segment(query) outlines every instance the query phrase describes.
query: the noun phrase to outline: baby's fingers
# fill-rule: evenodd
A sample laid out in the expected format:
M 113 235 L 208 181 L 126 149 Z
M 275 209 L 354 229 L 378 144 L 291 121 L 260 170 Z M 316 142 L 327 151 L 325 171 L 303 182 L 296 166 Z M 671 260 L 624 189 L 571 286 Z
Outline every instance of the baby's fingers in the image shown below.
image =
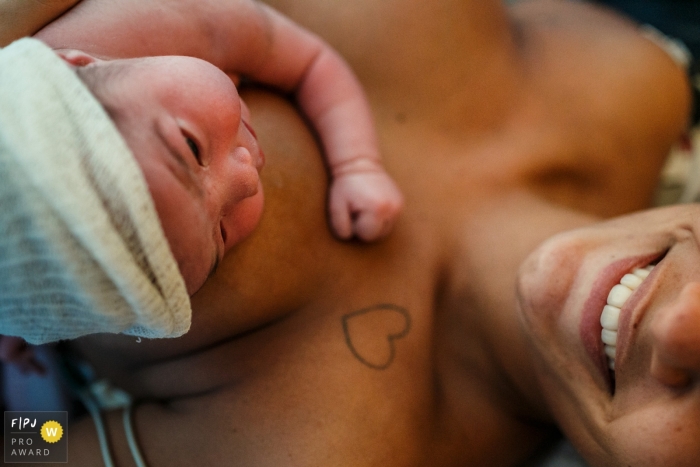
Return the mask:
M 331 224 L 337 236 L 342 239 L 348 239 L 354 236 L 364 241 L 369 242 L 383 238 L 390 233 L 403 206 L 403 198 L 398 188 L 384 172 L 347 174 L 336 179 L 331 186 L 330 195 L 330 204 Z
M 43 364 L 36 359 L 34 349 L 30 346 L 22 339 L 18 337 L 6 336 L 0 337 L 0 360 L 6 363 L 15 365 L 23 373 L 29 373 L 34 372 L 40 374 L 45 374 L 46 370 Z
M 392 219 L 379 215 L 375 212 L 371 211 L 365 211 L 359 213 L 354 223 L 353 229 L 357 237 L 364 241 L 369 242 L 380 239 L 386 236 L 391 232 L 393 225 Z
M 346 197 L 336 192 L 338 191 L 332 189 L 329 202 L 330 220 L 333 231 L 340 238 L 346 240 L 350 238 L 353 235 L 351 209 L 349 203 Z
M 31 351 L 27 343 L 22 338 L 11 336 L 3 336 L 0 339 L 0 360 L 9 363 L 15 363 L 27 357 L 27 355 L 31 355 Z
M 403 198 L 398 190 L 385 190 L 380 199 L 376 199 L 363 209 L 359 210 L 354 222 L 353 229 L 357 237 L 367 242 L 378 240 L 387 236 L 390 234 L 398 218 L 403 206 Z

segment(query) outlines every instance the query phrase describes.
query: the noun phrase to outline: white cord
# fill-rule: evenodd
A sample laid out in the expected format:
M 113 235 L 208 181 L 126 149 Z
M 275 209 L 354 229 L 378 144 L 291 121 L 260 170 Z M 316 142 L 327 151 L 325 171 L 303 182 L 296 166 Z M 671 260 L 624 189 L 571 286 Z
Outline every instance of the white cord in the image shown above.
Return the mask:
M 137 467 L 146 467 L 146 464 L 143 459 L 138 445 L 134 435 L 131 417 L 131 405 L 123 408 L 123 420 L 124 428 L 128 444 L 134 461 Z
M 82 389 L 78 391 L 78 395 L 90 414 L 94 422 L 97 432 L 100 449 L 105 467 L 114 467 L 114 465 L 105 428 L 100 409 L 92 397 L 88 394 L 86 390 Z

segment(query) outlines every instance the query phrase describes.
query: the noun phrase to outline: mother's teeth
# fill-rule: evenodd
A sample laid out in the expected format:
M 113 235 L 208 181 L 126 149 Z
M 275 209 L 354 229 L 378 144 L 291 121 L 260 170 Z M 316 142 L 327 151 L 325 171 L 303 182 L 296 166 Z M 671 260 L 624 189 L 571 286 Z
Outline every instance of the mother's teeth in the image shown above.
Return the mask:
M 608 330 L 615 331 L 618 329 L 619 316 L 620 312 L 620 308 L 614 306 L 606 305 L 603 310 L 600 321 L 603 328 Z
M 604 349 L 605 353 L 609 358 L 614 359 L 616 354 L 616 347 L 614 346 L 610 346 L 606 345 Z
M 641 283 L 643 279 L 633 274 L 625 274 L 620 281 L 620 285 L 621 284 L 633 290 L 637 288 Z
M 608 346 L 616 346 L 617 340 L 617 332 L 606 329 L 603 329 L 601 334 L 601 338 L 604 343 Z
M 615 307 L 621 308 L 632 293 L 632 290 L 628 287 L 622 284 L 618 284 L 613 287 L 608 296 L 607 300 L 607 304 Z
M 653 268 L 653 266 L 647 266 L 646 268 L 642 269 L 634 269 L 633 274 L 643 279 L 645 279 L 650 273 Z
M 607 305 L 604 306 L 600 319 L 601 327 L 602 325 L 601 339 L 604 344 L 604 351 L 608 359 L 608 365 L 611 370 L 615 370 L 615 359 L 616 353 L 617 333 L 619 322 L 620 310 L 634 291 L 640 286 L 642 282 L 650 273 L 654 266 L 650 264 L 648 267 L 635 269 L 631 274 L 625 274 L 620 281 L 620 283 L 612 288 L 607 299 Z

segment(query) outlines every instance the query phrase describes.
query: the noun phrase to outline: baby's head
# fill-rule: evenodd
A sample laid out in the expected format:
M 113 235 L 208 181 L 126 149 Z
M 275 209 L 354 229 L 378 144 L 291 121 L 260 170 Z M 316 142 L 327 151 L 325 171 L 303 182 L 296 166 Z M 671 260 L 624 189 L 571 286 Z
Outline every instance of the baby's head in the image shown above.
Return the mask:
M 190 57 L 169 56 L 105 61 L 75 50 L 57 50 L 58 54 L 73 67 L 78 75 L 106 110 L 133 153 L 145 177 L 166 237 L 183 276 L 190 296 L 197 291 L 215 268 L 227 250 L 250 234 L 259 221 L 262 211 L 263 198 L 259 175 L 265 160 L 254 133 L 248 122 L 249 115 L 232 82 L 226 74 L 207 62 Z

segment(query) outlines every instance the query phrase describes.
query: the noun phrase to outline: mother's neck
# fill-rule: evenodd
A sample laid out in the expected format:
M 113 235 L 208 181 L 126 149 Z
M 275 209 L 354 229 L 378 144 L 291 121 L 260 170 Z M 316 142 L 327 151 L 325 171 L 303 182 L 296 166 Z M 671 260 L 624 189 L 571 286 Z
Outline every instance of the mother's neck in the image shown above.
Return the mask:
M 461 291 L 460 296 L 468 298 L 469 303 L 463 307 L 469 339 L 477 340 L 487 356 L 484 366 L 493 370 L 487 376 L 504 406 L 522 417 L 545 421 L 549 421 L 549 414 L 534 376 L 533 365 L 528 349 L 528 343 L 521 329 L 517 311 L 516 292 L 517 275 L 521 263 L 543 241 L 555 234 L 595 222 L 595 218 L 571 209 L 556 205 L 524 191 L 514 191 L 500 196 L 495 195 L 471 216 L 464 240 L 469 246 L 467 253 L 450 287 L 454 291 Z

